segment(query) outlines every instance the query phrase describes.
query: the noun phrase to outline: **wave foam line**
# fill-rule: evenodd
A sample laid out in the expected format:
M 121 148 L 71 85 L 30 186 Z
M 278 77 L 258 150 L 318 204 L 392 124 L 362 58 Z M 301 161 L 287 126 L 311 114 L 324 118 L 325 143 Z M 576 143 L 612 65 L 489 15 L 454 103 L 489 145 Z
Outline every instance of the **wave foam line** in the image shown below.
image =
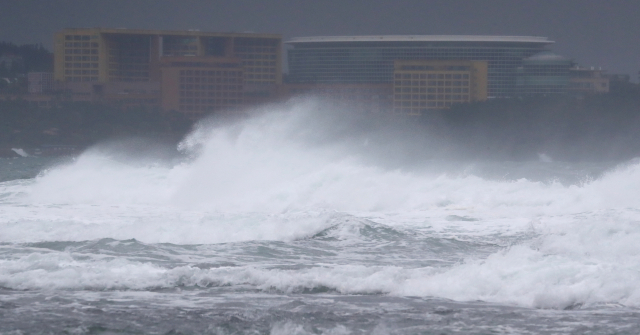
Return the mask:
M 431 296 L 463 301 L 479 300 L 520 305 L 530 307 L 562 309 L 571 306 L 588 305 L 602 303 L 616 303 L 631 306 L 640 306 L 640 272 L 626 264 L 587 264 L 555 255 L 546 255 L 525 246 L 518 246 L 493 255 L 485 260 L 465 263 L 449 268 L 424 268 L 408 269 L 391 266 L 362 266 L 358 265 L 324 266 L 297 270 L 267 269 L 249 266 L 206 269 L 184 266 L 169 269 L 146 263 L 141 263 L 120 259 L 89 261 L 76 260 L 70 254 L 34 254 L 14 260 L 0 261 L 0 286 L 18 290 L 81 289 L 105 290 L 118 289 L 142 290 L 161 287 L 251 287 L 266 291 L 291 292 L 315 292 L 334 291 L 344 294 L 387 294 L 403 296 Z

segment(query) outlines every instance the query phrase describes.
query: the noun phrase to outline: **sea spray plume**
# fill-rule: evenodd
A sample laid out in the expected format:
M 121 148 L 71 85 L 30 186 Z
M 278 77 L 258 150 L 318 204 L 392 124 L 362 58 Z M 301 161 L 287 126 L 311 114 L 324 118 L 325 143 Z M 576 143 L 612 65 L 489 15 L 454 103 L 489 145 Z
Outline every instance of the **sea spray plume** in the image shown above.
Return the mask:
M 132 157 L 126 160 L 112 159 L 108 151 L 89 151 L 69 166 L 52 170 L 37 182 L 32 193 L 35 199 L 78 203 L 163 204 L 185 208 L 224 211 L 256 211 L 278 213 L 288 210 L 315 209 L 350 210 L 404 210 L 429 208 L 444 203 L 463 203 L 486 199 L 472 186 L 484 184 L 487 189 L 526 189 L 528 184 L 539 191 L 540 203 L 547 203 L 547 209 L 570 200 L 580 189 L 563 191 L 566 197 L 553 197 L 544 191 L 545 186 L 523 181 L 513 185 L 482 180 L 472 173 L 455 173 L 455 164 L 446 165 L 436 173 L 427 173 L 415 168 L 419 162 L 437 165 L 443 163 L 425 159 L 417 153 L 423 150 L 429 153 L 430 147 L 421 148 L 431 141 L 429 132 L 418 132 L 421 128 L 382 116 L 371 116 L 356 109 L 352 112 L 343 105 L 316 99 L 299 99 L 280 105 L 270 105 L 254 111 L 252 117 L 224 122 L 202 122 L 179 146 L 190 158 L 175 164 L 140 163 Z M 516 199 L 503 199 L 510 204 Z M 455 189 L 446 187 L 459 184 Z M 456 167 L 464 170 L 464 165 Z
M 388 169 L 406 169 L 418 165 L 424 165 L 425 160 L 442 159 L 454 156 L 455 148 L 445 140 L 441 123 L 437 114 L 429 116 L 427 121 L 390 113 L 372 113 L 365 106 L 355 104 L 310 96 L 305 96 L 292 99 L 286 103 L 267 105 L 248 111 L 249 118 L 237 119 L 229 122 L 218 118 L 208 118 L 198 123 L 191 134 L 180 143 L 179 149 L 194 156 L 198 150 L 216 130 L 223 128 L 232 139 L 243 131 L 251 131 L 258 125 L 266 138 L 289 142 L 308 149 L 326 148 L 340 155 L 356 158 L 364 162 Z
M 271 106 L 254 111 L 252 117 L 228 123 L 221 123 L 216 120 L 204 120 L 180 145 L 180 149 L 193 158 L 186 168 L 184 183 L 177 189 L 174 200 L 182 205 L 209 206 L 222 210 L 278 211 L 296 208 L 328 208 L 342 210 L 353 208 L 370 209 L 387 207 L 391 203 L 403 202 L 404 197 L 394 197 L 392 190 L 411 183 L 413 177 L 402 171 L 409 161 L 420 161 L 420 152 L 429 152 L 430 146 L 424 145 L 425 134 L 403 119 L 372 115 L 344 104 L 311 98 L 293 100 L 286 104 Z

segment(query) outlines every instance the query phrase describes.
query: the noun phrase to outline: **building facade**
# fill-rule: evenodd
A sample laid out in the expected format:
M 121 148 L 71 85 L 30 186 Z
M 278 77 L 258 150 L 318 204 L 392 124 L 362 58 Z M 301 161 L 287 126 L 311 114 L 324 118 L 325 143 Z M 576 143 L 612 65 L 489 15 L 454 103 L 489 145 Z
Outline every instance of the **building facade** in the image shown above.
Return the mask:
M 236 111 L 244 106 L 243 95 L 243 67 L 240 60 L 232 58 L 178 56 L 164 58 L 161 68 L 162 87 L 163 89 L 162 104 L 166 109 L 177 110 L 192 114 L 199 114 L 216 111 Z
M 602 69 L 588 68 L 573 66 L 569 72 L 569 82 L 568 89 L 570 93 L 579 94 L 608 93 L 610 89 L 610 82 L 609 78 Z
M 54 88 L 53 74 L 48 72 L 30 72 L 27 74 L 28 92 L 31 94 L 40 94 L 45 93 L 52 92 Z
M 553 42 L 544 37 L 510 36 L 364 36 L 342 37 L 315 37 L 295 38 L 285 43 L 288 49 L 288 73 L 287 82 L 292 83 L 344 84 L 349 83 L 392 83 L 394 79 L 394 61 L 399 60 L 454 60 L 485 61 L 487 65 L 487 93 L 489 97 L 510 97 L 518 94 L 516 86 L 518 68 L 522 66 L 523 60 L 535 54 L 546 50 Z
M 569 84 L 570 70 L 574 64 L 572 60 L 566 58 L 548 51 L 534 55 L 523 60 L 522 66 L 517 69 L 517 91 L 520 96 L 565 94 Z
M 451 60 L 447 61 L 437 60 L 396 60 L 394 64 L 394 81 L 393 85 L 394 95 L 394 112 L 411 115 L 421 115 L 431 109 L 446 109 L 456 104 L 487 100 L 487 75 L 488 69 L 486 61 L 457 61 Z
M 244 103 L 242 90 L 245 85 L 252 88 L 250 96 L 263 97 L 254 101 L 259 102 L 270 99 L 275 86 L 282 84 L 282 39 L 280 35 L 272 34 L 237 33 L 217 33 L 194 31 L 169 31 L 92 28 L 88 29 L 66 29 L 55 34 L 54 41 L 54 80 L 63 84 L 73 93 L 89 94 L 95 99 L 111 99 L 105 93 L 119 87 L 123 88 L 119 98 L 127 98 L 132 101 L 153 99 L 145 96 L 156 94 L 155 98 L 163 108 L 193 113 L 201 113 L 218 109 L 233 108 Z M 160 89 L 153 89 L 154 84 Z M 225 68 L 232 65 L 233 69 Z M 235 81 L 230 85 L 229 80 Z

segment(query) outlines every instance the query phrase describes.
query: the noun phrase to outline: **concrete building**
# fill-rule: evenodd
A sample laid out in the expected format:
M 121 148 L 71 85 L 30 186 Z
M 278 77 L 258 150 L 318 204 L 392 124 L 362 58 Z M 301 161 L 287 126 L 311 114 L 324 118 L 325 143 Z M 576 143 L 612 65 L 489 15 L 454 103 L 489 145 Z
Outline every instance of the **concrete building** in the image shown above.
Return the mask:
M 588 68 L 573 66 L 569 72 L 569 82 L 568 89 L 569 93 L 580 94 L 607 93 L 609 92 L 610 80 L 609 78 L 602 69 Z
M 351 36 L 295 38 L 285 43 L 288 49 L 288 65 L 289 71 L 287 82 L 293 84 L 367 84 L 394 83 L 395 60 L 448 60 L 483 61 L 487 63 L 487 97 L 513 97 L 519 94 L 516 86 L 517 78 L 517 69 L 523 66 L 523 62 L 526 58 L 547 50 L 548 46 L 554 43 L 545 37 L 513 36 L 471 36 L 412 35 L 408 36 Z
M 54 86 L 53 73 L 47 72 L 29 72 L 27 75 L 28 92 L 31 94 L 39 94 L 52 92 L 54 90 Z
M 487 74 L 488 70 L 486 61 L 424 60 L 396 60 L 394 64 L 394 81 L 393 85 L 394 95 L 394 112 L 412 115 L 421 115 L 431 109 L 446 109 L 455 104 L 487 100 Z
M 522 66 L 517 68 L 517 80 L 516 84 L 518 96 L 543 95 L 566 94 L 569 82 L 570 68 L 574 65 L 573 61 L 562 56 L 546 51 L 537 54 L 527 58 L 522 61 Z
M 235 111 L 244 106 L 243 93 L 243 66 L 239 59 L 232 58 L 177 56 L 164 58 L 161 67 L 162 104 L 166 109 L 177 110 L 193 114 L 216 111 Z
M 124 103 L 155 103 L 165 109 L 173 109 L 188 113 L 199 114 L 210 111 L 232 109 L 245 104 L 243 96 L 245 87 L 249 87 L 248 95 L 252 97 L 250 101 L 256 103 L 276 98 L 272 95 L 282 82 L 282 40 L 280 35 L 247 33 L 218 33 L 194 31 L 168 31 L 125 29 L 90 28 L 86 29 L 66 29 L 55 34 L 54 41 L 54 79 L 79 100 L 86 98 L 92 101 L 107 101 L 118 100 Z M 202 80 L 207 80 L 207 85 L 203 86 Z M 228 82 L 233 78 L 234 84 Z

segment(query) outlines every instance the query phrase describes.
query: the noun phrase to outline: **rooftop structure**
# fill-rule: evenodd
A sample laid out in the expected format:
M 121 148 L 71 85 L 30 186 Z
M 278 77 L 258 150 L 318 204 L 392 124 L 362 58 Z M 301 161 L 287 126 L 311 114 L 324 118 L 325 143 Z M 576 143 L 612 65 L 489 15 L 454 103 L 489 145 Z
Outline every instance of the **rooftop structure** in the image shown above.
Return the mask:
M 522 66 L 523 60 L 542 51 L 554 42 L 545 37 L 525 36 L 423 35 L 403 35 L 399 36 L 334 36 L 294 38 L 284 44 L 288 46 L 289 83 L 316 83 L 320 84 L 339 83 L 393 83 L 394 61 L 399 60 L 457 60 L 486 61 L 488 65 L 488 97 L 507 97 L 516 95 L 517 69 Z
M 427 42 L 499 42 L 536 43 L 549 44 L 554 42 L 545 37 L 529 36 L 501 36 L 479 35 L 381 35 L 377 36 L 329 36 L 299 37 L 293 38 L 286 44 L 322 42 L 377 42 L 381 41 L 386 42 L 412 42 L 416 41 Z
M 572 60 L 548 51 L 544 51 L 527 58 L 522 61 L 522 66 L 517 69 L 518 76 L 517 81 L 518 91 L 520 95 L 540 95 L 561 94 L 565 94 L 569 81 L 569 69 L 574 65 Z

